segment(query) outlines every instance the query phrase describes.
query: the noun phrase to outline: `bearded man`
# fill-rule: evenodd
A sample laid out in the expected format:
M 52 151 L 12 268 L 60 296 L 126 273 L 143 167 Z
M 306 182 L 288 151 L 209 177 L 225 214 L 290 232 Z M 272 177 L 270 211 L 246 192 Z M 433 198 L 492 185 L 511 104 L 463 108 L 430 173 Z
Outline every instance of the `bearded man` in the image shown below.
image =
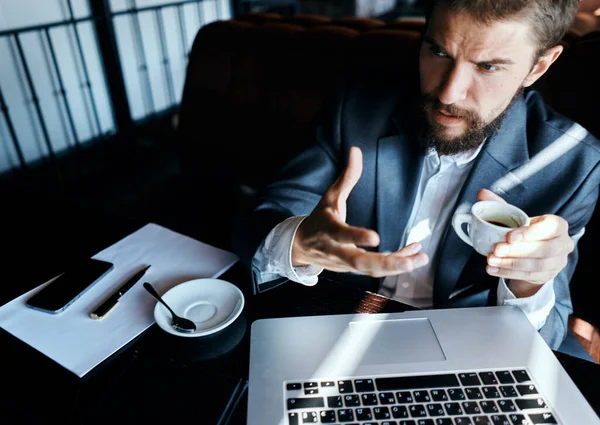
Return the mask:
M 323 269 L 336 274 L 336 278 L 419 308 L 442 308 L 493 305 L 512 305 L 521 308 L 552 349 L 556 349 L 566 338 L 568 318 L 572 311 L 569 282 L 577 262 L 577 245 L 598 199 L 600 142 L 576 123 L 550 109 L 532 86 L 564 51 L 560 41 L 577 13 L 578 0 L 437 0 L 428 18 L 419 57 L 420 84 L 400 80 L 396 87 L 373 82 L 345 85 L 328 107 L 318 127 L 314 143 L 283 168 L 280 178 L 261 193 L 259 203 L 241 220 L 233 246 L 250 271 L 257 293 L 289 280 L 315 286 Z M 532 224 L 512 230 L 488 257 L 482 256 L 460 240 L 451 227 L 452 215 L 479 200 L 503 200 L 526 211 Z

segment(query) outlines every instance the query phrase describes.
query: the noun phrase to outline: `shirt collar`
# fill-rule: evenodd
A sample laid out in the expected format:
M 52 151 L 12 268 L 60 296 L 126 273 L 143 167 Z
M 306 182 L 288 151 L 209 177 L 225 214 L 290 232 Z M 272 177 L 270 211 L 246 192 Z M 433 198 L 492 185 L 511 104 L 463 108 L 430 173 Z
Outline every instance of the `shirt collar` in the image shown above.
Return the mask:
M 459 153 L 454 155 L 448 155 L 442 156 L 442 160 L 452 162 L 458 167 L 462 167 L 473 161 L 477 157 L 483 146 L 485 143 L 485 139 L 477 148 L 464 152 Z M 439 161 L 439 156 L 438 158 L 437 151 L 433 148 L 429 148 L 427 155 L 428 157 L 433 156 Z

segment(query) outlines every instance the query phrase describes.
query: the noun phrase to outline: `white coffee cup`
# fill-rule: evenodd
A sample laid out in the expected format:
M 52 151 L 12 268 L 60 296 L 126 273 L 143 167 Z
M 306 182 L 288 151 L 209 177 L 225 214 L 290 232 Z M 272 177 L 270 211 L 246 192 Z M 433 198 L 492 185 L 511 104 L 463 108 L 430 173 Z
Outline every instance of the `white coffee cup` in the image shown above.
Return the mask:
M 470 213 L 464 214 L 465 213 L 453 215 L 452 224 L 454 229 L 458 236 L 466 243 L 471 246 L 479 253 L 485 256 L 489 255 L 493 250 L 495 245 L 500 242 L 506 241 L 506 235 L 516 228 L 524 226 L 529 226 L 530 220 L 526 213 L 517 207 L 508 203 L 497 201 L 481 201 L 472 205 Z M 467 224 L 467 232 L 463 232 L 463 224 Z

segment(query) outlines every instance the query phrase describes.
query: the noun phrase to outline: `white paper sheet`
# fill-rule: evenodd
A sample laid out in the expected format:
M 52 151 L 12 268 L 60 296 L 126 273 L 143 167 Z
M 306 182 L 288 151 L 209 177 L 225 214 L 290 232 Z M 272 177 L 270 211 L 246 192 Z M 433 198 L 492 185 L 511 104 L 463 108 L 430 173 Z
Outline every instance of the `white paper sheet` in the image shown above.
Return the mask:
M 142 286 L 143 281 L 149 281 L 160 294 L 178 284 L 191 279 L 217 277 L 237 262 L 238 258 L 235 254 L 213 247 L 155 224 L 150 223 L 92 257 L 114 263 L 114 268 L 62 313 L 55 315 L 31 309 L 24 302 L 50 281 L 0 307 L 0 327 L 52 359 L 80 377 L 87 373 L 154 323 L 153 311 L 156 301 Z M 143 266 L 152 265 L 143 277 L 121 297 L 117 306 L 103 320 L 91 320 L 90 313 L 129 277 Z

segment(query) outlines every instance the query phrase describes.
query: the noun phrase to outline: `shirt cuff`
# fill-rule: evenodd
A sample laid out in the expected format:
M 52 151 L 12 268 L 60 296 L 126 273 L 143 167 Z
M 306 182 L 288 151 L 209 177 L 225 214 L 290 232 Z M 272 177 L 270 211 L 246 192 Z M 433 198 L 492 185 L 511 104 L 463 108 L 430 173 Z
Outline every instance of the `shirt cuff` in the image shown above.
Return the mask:
M 307 216 L 295 216 L 287 219 L 277 225 L 267 236 L 253 259 L 253 270 L 255 270 L 255 281 L 257 284 L 259 293 L 266 288 L 263 287 L 273 282 L 279 281 L 282 277 L 309 286 L 314 286 L 318 281 L 318 276 L 324 269 L 314 266 L 293 267 L 291 257 L 293 243 L 296 232 L 302 222 Z
M 309 286 L 313 286 L 317 284 L 318 280 L 318 276 L 324 269 L 320 267 L 311 265 L 294 267 L 292 263 L 292 256 L 293 242 L 297 231 L 300 225 L 307 216 L 295 217 L 298 221 L 293 221 L 295 227 L 291 236 L 288 247 L 287 264 L 286 270 L 288 279 Z
M 547 318 L 555 303 L 554 278 L 548 281 L 533 295 L 529 297 L 517 298 L 510 290 L 504 278 L 500 278 L 497 290 L 497 305 L 502 306 L 515 306 L 520 308 L 526 315 L 533 326 L 538 330 L 545 324 Z

